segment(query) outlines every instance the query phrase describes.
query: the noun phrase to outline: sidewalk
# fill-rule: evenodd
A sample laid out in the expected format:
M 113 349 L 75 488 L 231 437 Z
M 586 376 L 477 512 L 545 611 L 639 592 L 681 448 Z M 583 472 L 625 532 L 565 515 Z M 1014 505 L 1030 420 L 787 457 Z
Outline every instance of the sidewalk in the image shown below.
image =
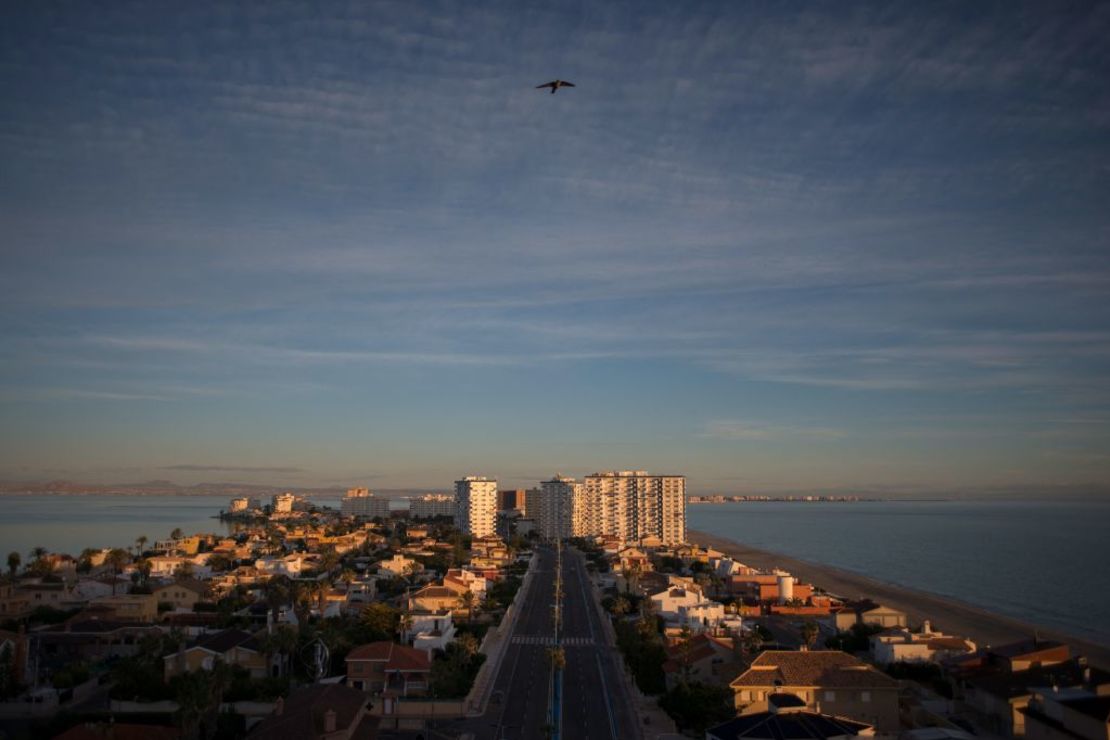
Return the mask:
M 481 667 L 466 701 L 467 707 L 467 717 L 478 717 L 484 715 L 491 695 L 492 689 L 519 616 L 519 605 L 525 602 L 533 577 L 533 569 L 537 559 L 533 554 L 528 570 L 523 577 L 521 586 L 498 626 L 488 631 L 481 645 L 480 652 L 486 656 L 486 660 Z
M 589 577 L 595 607 L 602 623 L 605 636 L 606 649 L 612 650 L 621 670 L 623 689 L 635 714 L 638 729 L 637 736 L 645 740 L 650 740 L 666 735 L 673 735 L 678 733 L 673 721 L 658 705 L 654 697 L 646 696 L 638 690 L 616 643 L 616 633 L 611 620 L 600 604 L 602 596 L 595 579 Z

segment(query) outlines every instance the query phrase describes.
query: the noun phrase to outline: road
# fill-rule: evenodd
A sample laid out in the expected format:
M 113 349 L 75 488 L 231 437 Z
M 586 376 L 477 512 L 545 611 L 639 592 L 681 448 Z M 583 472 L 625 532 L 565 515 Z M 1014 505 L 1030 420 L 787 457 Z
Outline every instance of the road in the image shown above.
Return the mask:
M 534 740 L 546 737 L 550 707 L 550 666 L 548 651 L 554 642 L 554 597 L 556 554 L 553 548 L 539 547 L 536 551 L 532 580 L 492 688 L 492 698 L 483 717 L 442 724 L 431 737 L 444 738 L 470 733 L 478 740 Z M 566 548 L 563 556 L 564 604 L 563 640 L 566 659 L 563 687 L 562 738 L 566 740 L 623 740 L 640 737 L 622 675 L 619 652 L 609 642 L 595 604 L 583 557 Z
M 492 700 L 486 712 L 484 724 L 490 727 L 490 732 L 481 734 L 496 739 L 543 738 L 548 721 L 550 682 L 550 664 L 547 652 L 554 630 L 553 610 L 556 554 L 550 548 L 538 548 L 532 581 L 493 685 Z
M 564 550 L 563 566 L 565 602 L 563 639 L 566 657 L 566 667 L 564 672 L 563 737 L 567 740 L 617 740 L 639 737 L 640 733 L 623 678 L 620 655 L 609 640 L 594 600 L 584 558 L 573 550 Z

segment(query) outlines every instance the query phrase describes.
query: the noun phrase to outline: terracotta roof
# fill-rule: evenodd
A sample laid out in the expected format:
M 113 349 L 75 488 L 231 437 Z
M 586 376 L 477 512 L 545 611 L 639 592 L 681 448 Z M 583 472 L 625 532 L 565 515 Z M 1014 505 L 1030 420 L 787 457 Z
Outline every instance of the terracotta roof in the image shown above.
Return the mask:
M 706 731 L 707 740 L 736 740 L 740 738 L 751 740 L 824 740 L 832 737 L 856 735 L 872 727 L 862 722 L 806 711 L 762 712 L 740 716 Z
M 325 715 L 329 710 L 336 713 L 336 729 L 346 730 L 357 724 L 357 728 L 351 735 L 352 739 L 367 740 L 376 736 L 377 719 L 364 714 L 363 709 L 369 702 L 369 696 L 360 690 L 338 684 L 311 686 L 293 691 L 282 702 L 280 714 L 272 714 L 256 725 L 249 734 L 248 738 L 302 738 L 308 740 L 324 737 Z
M 387 641 L 380 641 L 358 646 L 351 650 L 346 659 L 347 662 L 356 661 L 384 662 L 384 671 L 403 671 L 426 672 L 431 670 L 431 663 L 424 651 Z
M 165 589 L 176 588 L 183 588 L 194 592 L 202 596 L 208 593 L 209 588 L 208 584 L 195 579 L 183 579 L 152 590 L 156 593 Z
M 731 682 L 732 687 L 812 686 L 823 687 L 897 687 L 897 681 L 846 653 L 837 651 L 765 651 L 753 661 L 750 668 Z
M 83 723 L 74 726 L 59 735 L 54 736 L 54 740 L 177 740 L 181 733 L 177 728 L 160 726 L 123 723 Z
M 426 586 L 412 595 L 412 598 L 441 598 L 456 597 L 459 595 L 456 592 L 443 586 Z

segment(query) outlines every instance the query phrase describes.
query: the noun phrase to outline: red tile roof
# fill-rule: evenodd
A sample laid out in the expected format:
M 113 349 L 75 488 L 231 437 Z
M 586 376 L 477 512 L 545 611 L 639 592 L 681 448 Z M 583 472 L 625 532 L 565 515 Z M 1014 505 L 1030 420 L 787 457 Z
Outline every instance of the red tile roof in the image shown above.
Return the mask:
M 431 672 L 431 663 L 426 653 L 421 650 L 386 641 L 380 641 L 359 646 L 351 650 L 346 659 L 347 662 L 360 661 L 380 662 L 385 663 L 384 671 Z

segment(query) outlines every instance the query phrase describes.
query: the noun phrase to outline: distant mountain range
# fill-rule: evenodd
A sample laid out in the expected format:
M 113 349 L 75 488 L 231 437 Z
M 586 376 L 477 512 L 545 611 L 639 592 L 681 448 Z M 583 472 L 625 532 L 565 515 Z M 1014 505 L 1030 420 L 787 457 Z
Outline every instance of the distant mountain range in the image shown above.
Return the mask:
M 338 498 L 345 494 L 347 488 L 339 487 L 307 488 L 255 484 L 214 482 L 189 485 L 180 485 L 164 479 L 133 483 L 92 484 L 63 480 L 52 481 L 18 482 L 0 481 L 0 495 L 34 494 L 45 495 L 124 495 L 147 496 L 249 496 L 266 497 L 283 492 L 290 492 L 307 497 Z M 386 497 L 397 497 L 436 492 L 425 489 L 390 489 L 386 490 L 375 490 L 374 494 Z

